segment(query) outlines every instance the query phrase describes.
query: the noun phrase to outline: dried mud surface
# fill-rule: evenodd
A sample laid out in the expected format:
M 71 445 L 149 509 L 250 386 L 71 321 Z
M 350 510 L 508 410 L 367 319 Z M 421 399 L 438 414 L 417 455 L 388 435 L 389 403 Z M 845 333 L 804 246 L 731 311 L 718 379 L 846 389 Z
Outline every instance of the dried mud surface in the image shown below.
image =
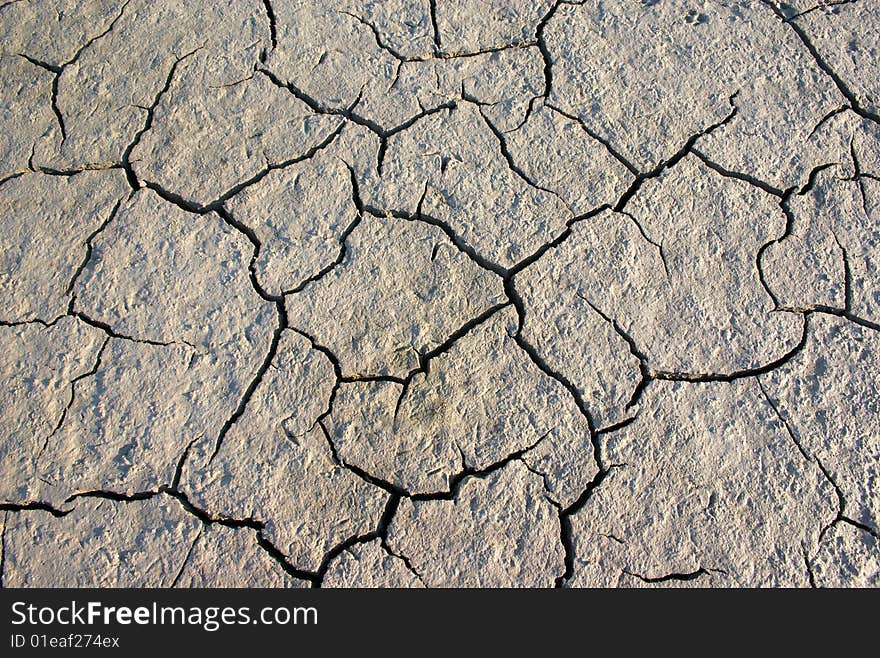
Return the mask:
M 0 380 L 0 583 L 4 586 L 202 587 L 207 586 L 339 587 L 878 586 L 880 574 L 880 1 L 620 0 L 609 2 L 494 0 L 231 0 L 215 7 L 173 0 L 10 0 L 0 3 Z

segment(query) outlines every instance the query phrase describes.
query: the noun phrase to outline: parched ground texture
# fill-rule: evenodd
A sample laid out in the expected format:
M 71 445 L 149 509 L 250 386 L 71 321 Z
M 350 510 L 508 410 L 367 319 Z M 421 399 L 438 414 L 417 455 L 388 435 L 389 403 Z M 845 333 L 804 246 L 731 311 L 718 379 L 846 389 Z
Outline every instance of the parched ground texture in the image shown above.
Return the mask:
M 5 587 L 34 586 L 877 586 L 880 577 L 880 1 L 622 0 L 585 2 L 505 0 L 237 0 L 208 4 L 178 0 L 8 0 L 0 3 L 0 379 L 0 580 Z

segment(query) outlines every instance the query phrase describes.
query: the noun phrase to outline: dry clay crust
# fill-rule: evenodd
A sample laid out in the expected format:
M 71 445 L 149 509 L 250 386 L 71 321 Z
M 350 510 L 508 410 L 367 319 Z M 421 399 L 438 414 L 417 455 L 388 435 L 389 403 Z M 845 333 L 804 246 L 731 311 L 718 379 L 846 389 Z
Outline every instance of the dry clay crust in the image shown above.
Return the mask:
M 880 577 L 880 522 L 877 374 L 880 363 L 880 94 L 877 0 L 835 3 L 663 0 L 598 3 L 479 0 L 235 0 L 211 10 L 176 0 L 18 0 L 0 3 L 0 582 L 5 586 L 204 587 L 876 586 Z

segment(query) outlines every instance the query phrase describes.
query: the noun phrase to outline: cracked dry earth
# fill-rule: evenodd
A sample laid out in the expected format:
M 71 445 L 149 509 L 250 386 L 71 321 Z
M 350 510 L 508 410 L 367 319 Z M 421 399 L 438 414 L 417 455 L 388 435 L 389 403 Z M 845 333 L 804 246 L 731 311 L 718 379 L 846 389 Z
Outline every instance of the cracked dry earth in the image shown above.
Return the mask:
M 232 0 L 207 9 L 183 0 L 10 0 L 0 3 L 0 254 L 2 581 L 3 586 L 381 586 L 877 586 L 880 571 L 880 1 L 619 0 L 604 2 L 469 0 L 304 1 Z

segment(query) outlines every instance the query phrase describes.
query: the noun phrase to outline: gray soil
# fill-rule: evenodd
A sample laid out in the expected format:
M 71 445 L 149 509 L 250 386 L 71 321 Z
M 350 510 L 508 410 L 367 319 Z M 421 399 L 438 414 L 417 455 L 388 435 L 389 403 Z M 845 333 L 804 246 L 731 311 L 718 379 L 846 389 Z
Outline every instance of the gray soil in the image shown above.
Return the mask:
M 0 578 L 2 586 L 276 586 L 421 587 L 470 586 L 878 586 L 880 579 L 880 1 L 632 0 L 589 2 L 502 0 L 231 0 L 213 5 L 171 0 L 13 0 L 0 3 Z

